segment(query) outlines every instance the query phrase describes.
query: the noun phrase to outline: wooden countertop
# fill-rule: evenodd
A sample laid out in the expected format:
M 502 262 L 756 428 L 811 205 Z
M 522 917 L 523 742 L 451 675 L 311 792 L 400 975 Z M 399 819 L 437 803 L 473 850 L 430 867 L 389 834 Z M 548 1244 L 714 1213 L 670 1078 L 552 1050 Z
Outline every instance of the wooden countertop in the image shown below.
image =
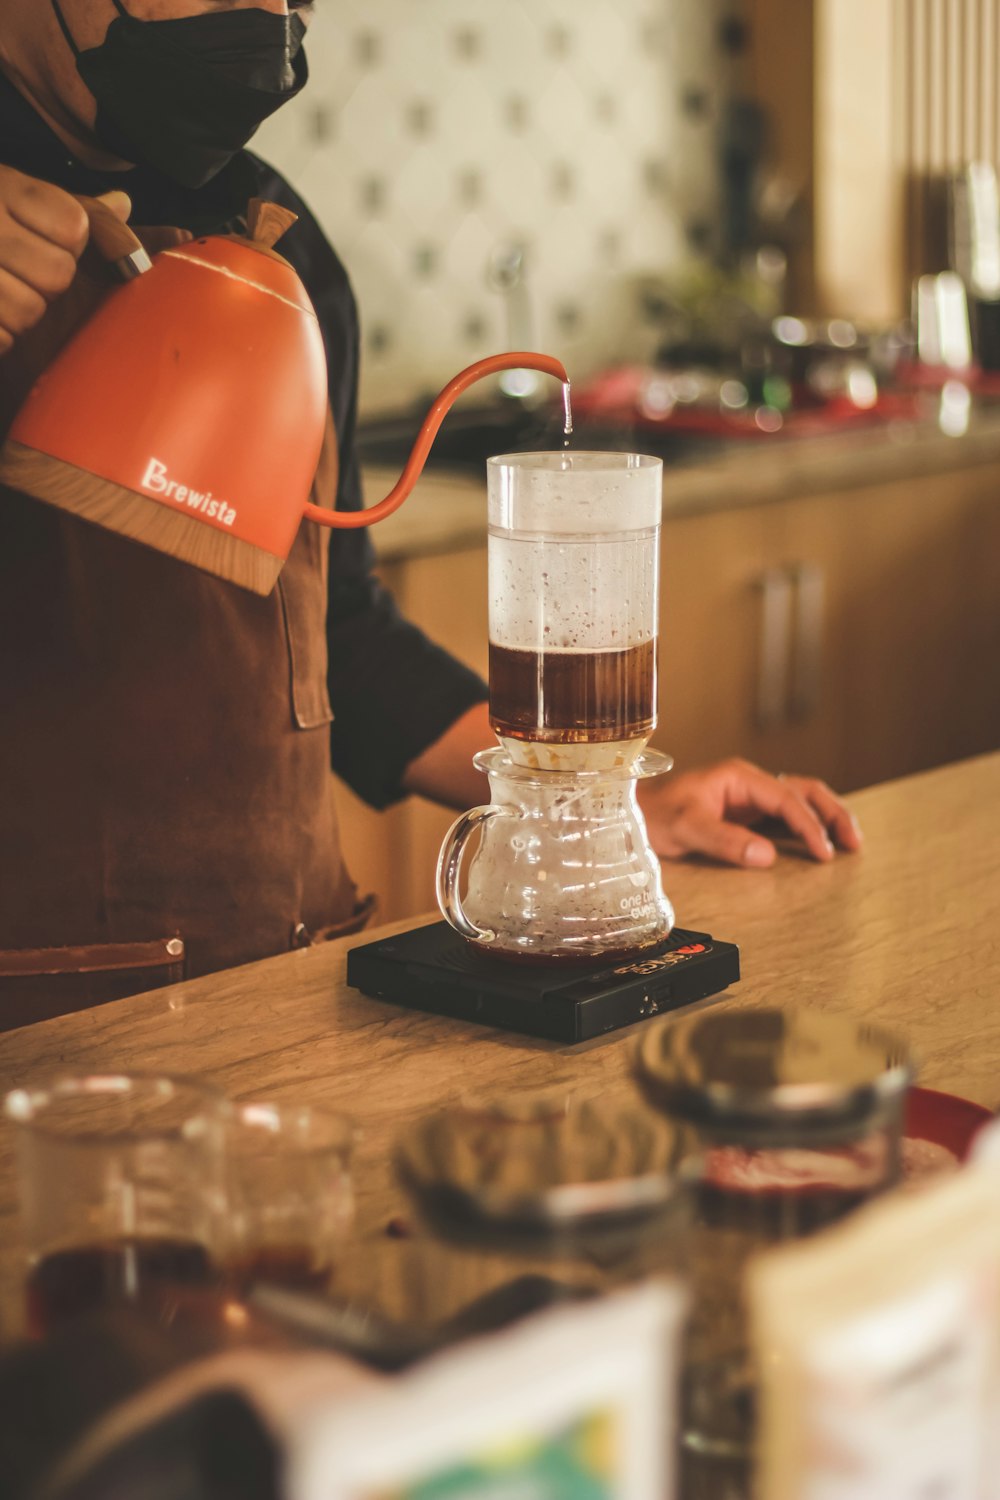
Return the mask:
M 922 1061 L 920 1081 L 1000 1107 L 1000 943 L 996 928 L 1000 897 L 1000 757 L 999 753 L 861 792 L 848 799 L 866 831 L 865 850 L 822 867 L 790 854 L 768 872 L 747 872 L 690 864 L 665 866 L 665 883 L 684 926 L 706 929 L 741 946 L 744 978 L 718 1003 L 735 1007 L 773 1003 L 843 1010 L 904 1029 Z M 390 1216 L 405 1211 L 389 1167 L 392 1143 L 414 1118 L 467 1088 L 505 1090 L 578 1083 L 626 1096 L 635 1030 L 574 1048 L 513 1036 L 368 1000 L 344 985 L 345 951 L 371 933 L 146 994 L 0 1036 L 0 1085 L 4 1089 L 72 1070 L 147 1069 L 203 1074 L 235 1096 L 292 1099 L 349 1110 L 365 1134 L 357 1163 L 359 1230 L 375 1261 Z M 10 1330 L 20 1271 L 10 1130 L 4 1123 L 0 1137 L 0 1317 Z
M 987 408 L 975 412 L 968 431 L 959 437 L 945 435 L 934 422 L 893 422 L 877 427 L 832 433 L 822 437 L 767 440 L 737 444 L 715 457 L 664 466 L 664 521 L 674 517 L 844 490 L 936 472 L 943 473 L 1000 459 L 1000 412 Z M 371 533 L 379 555 L 385 562 L 485 545 L 486 529 L 485 480 L 430 467 L 409 500 Z M 396 470 L 372 467 L 364 469 L 365 504 L 370 506 L 387 494 L 399 477 Z

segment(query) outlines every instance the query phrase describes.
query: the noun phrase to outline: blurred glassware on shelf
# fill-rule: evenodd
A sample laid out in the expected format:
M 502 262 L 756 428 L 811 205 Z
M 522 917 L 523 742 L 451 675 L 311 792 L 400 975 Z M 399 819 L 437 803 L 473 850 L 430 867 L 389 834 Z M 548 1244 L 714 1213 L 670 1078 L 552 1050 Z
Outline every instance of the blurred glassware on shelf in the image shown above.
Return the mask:
M 967 291 L 974 352 L 979 366 L 986 371 L 1000 370 L 1000 192 L 995 164 L 984 161 L 974 161 L 950 176 L 947 183 L 949 266 L 962 280 Z
M 945 271 L 932 275 L 924 275 L 917 278 L 914 289 L 914 320 L 917 332 L 917 349 L 920 362 L 931 367 L 941 367 L 954 371 L 968 370 L 973 362 L 968 302 L 964 283 L 956 272 Z
M 995 166 L 990 161 L 969 162 L 962 171 L 951 174 L 948 184 L 949 265 L 961 278 L 971 295 L 989 301 L 1000 299 L 1000 197 Z
M 944 382 L 939 396 L 938 424 L 942 432 L 949 436 L 960 437 L 968 431 L 972 408 L 972 397 L 969 386 L 960 380 L 952 379 Z

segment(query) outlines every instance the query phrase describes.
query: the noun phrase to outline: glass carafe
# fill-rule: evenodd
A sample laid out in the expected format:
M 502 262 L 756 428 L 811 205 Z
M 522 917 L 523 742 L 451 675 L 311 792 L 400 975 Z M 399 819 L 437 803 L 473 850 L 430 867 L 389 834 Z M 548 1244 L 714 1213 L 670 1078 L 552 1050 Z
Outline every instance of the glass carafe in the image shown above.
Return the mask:
M 514 763 L 538 769 L 567 770 L 626 765 L 641 752 L 656 724 L 656 657 L 658 606 L 658 556 L 662 485 L 662 461 L 645 455 L 608 452 L 542 452 L 501 455 L 488 460 L 489 669 L 491 725 Z
M 650 844 L 636 795 L 637 780 L 666 772 L 673 762 L 660 752 L 644 751 L 631 764 L 586 771 L 537 770 L 515 763 L 503 748 L 476 754 L 474 764 L 489 776 L 491 801 L 460 816 L 446 836 L 438 862 L 437 893 L 441 910 L 457 932 L 493 955 L 547 962 L 608 960 L 652 946 L 669 937 L 674 912 L 662 888 L 659 861 Z M 464 848 L 476 829 L 481 835 L 479 847 L 470 862 L 467 895 L 462 899 L 459 887 Z

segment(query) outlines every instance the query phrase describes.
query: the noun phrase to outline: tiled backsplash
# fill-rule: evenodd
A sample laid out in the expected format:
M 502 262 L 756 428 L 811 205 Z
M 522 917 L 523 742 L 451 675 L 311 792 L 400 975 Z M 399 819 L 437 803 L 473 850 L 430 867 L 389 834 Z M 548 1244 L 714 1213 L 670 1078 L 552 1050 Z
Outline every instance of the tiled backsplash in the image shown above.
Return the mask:
M 576 376 L 607 359 L 647 351 L 630 278 L 638 272 L 667 270 L 711 235 L 716 217 L 716 125 L 724 68 L 717 44 L 718 22 L 735 7 L 717 0 L 321 0 L 307 40 L 312 79 L 304 94 L 262 128 L 253 146 L 283 169 L 317 215 L 349 269 L 360 302 L 363 330 L 362 405 L 368 412 L 401 404 L 437 388 L 466 362 L 524 341 L 562 357 Z

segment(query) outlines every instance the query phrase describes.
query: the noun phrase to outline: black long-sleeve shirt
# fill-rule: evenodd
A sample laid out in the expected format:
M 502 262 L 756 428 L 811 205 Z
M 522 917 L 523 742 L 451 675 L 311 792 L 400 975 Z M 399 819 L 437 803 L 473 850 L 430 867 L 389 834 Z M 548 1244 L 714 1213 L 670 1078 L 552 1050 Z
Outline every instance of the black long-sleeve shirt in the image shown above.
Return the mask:
M 332 767 L 370 804 L 382 807 L 400 796 L 405 767 L 468 708 L 486 698 L 485 685 L 476 676 L 401 616 L 391 596 L 373 576 L 373 548 L 366 529 L 337 531 L 331 538 L 327 622 L 330 698 L 334 716 L 331 732 Z M 301 278 L 315 307 L 327 350 L 329 393 L 339 444 L 338 509 L 359 510 L 362 500 L 355 441 L 359 341 L 357 310 L 346 271 L 310 210 L 276 170 L 245 150 L 202 189 L 183 189 L 153 170 L 139 166 L 124 172 L 97 171 L 77 161 L 11 83 L 0 73 L 0 163 L 79 194 L 96 195 L 115 188 L 126 191 L 133 202 L 132 221 L 138 225 L 183 227 L 199 234 L 223 230 L 240 217 L 252 196 L 274 200 L 293 210 L 300 219 L 279 247 Z

